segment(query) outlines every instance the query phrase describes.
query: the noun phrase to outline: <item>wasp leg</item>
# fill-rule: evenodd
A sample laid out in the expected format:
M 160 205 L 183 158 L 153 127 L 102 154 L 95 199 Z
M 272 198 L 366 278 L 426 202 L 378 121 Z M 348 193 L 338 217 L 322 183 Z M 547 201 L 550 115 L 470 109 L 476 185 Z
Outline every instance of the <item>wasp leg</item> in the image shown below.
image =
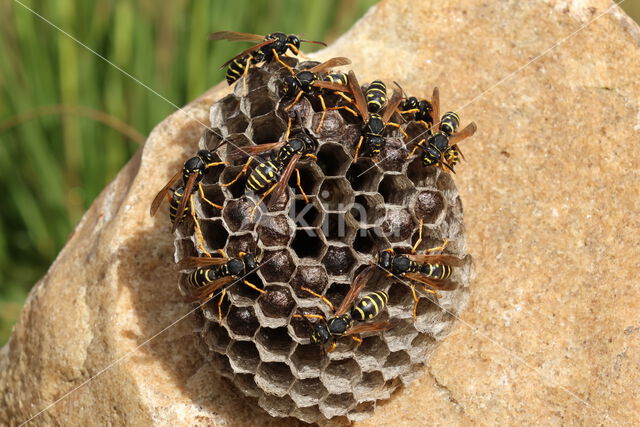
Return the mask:
M 351 337 L 354 341 L 358 343 L 362 343 L 364 341 L 361 338 L 354 335 L 351 335 Z
M 422 139 L 419 143 L 416 144 L 406 159 L 408 159 L 412 157 L 420 146 L 421 148 L 422 146 L 426 141 L 426 139 Z
M 418 108 L 415 108 L 413 109 L 402 111 L 399 110 L 398 113 L 403 114 L 411 114 L 416 113 L 420 111 Z
M 301 289 L 309 293 L 318 298 L 319 298 L 328 305 L 332 312 L 335 312 L 335 309 L 333 305 L 326 297 L 319 294 L 305 287 L 301 287 Z
M 297 177 L 297 185 L 307 204 L 309 203 L 309 199 L 305 192 L 304 191 L 301 185 L 301 180 L 300 173 L 298 168 L 295 169 L 295 170 Z
M 446 238 L 441 246 L 429 249 L 426 250 L 426 253 L 429 253 L 437 251 L 443 251 L 449 242 L 448 238 L 447 240 Z
M 362 144 L 364 138 L 362 137 L 364 136 L 360 136 L 360 138 L 355 150 L 353 162 L 356 162 L 358 158 L 358 154 Z
M 190 209 L 192 218 L 193 218 L 196 237 L 198 247 L 206 256 L 211 257 L 211 254 L 205 249 L 204 244 L 205 240 L 203 236 L 201 228 L 198 221 L 195 213 L 194 200 L 193 193 L 190 197 Z
M 221 161 L 219 162 L 215 162 L 207 164 L 207 165 L 204 167 L 208 169 L 208 168 L 220 165 L 224 165 L 227 166 L 228 164 L 227 162 Z
M 415 286 L 412 284 L 410 284 L 410 286 L 412 294 L 414 301 L 413 314 L 413 318 L 416 319 L 417 317 L 417 311 L 419 300 L 419 298 L 415 290 Z
M 304 91 L 300 90 L 294 99 L 292 103 L 287 106 L 284 110 L 285 111 L 289 111 L 300 99 L 303 94 L 303 92 Z
M 385 126 L 390 126 L 395 127 L 400 130 L 402 134 L 403 134 L 405 138 L 408 138 L 408 134 L 402 129 L 401 125 L 396 123 L 390 122 L 385 124 L 387 125 Z
M 243 280 L 243 283 L 246 285 L 259 292 L 259 293 L 266 294 L 267 292 L 261 289 L 260 289 L 256 286 L 250 282 L 246 280 Z
M 324 320 L 324 316 L 316 314 L 306 314 L 302 315 L 298 314 L 295 314 L 291 317 L 300 318 L 316 318 Z
M 290 133 L 292 123 L 292 119 L 290 118 L 289 117 L 288 122 L 287 129 L 285 133 L 285 141 L 289 141 L 288 140 Z
M 258 202 L 251 211 L 250 216 L 250 220 L 254 219 L 255 211 L 271 192 L 277 188 L 278 183 L 277 183 L 272 186 L 263 194 Z
M 276 60 L 283 66 L 293 75 L 295 75 L 295 73 L 292 68 L 283 62 L 280 58 L 275 49 L 272 49 L 272 51 Z
M 324 121 L 327 109 L 324 99 L 322 95 L 318 95 L 319 101 L 320 99 L 322 109 L 322 113 L 319 124 L 318 125 L 316 129 L 316 133 L 319 133 Z
M 421 243 L 422 239 L 423 220 L 421 218 L 419 228 L 419 237 L 418 239 L 414 245 L 411 250 L 411 255 L 415 254 L 415 252 L 420 243 Z
M 221 325 L 222 321 L 222 313 L 221 308 L 224 298 L 226 295 L 226 288 L 224 288 L 222 292 L 217 305 L 218 309 L 218 314 L 219 322 Z
M 205 197 L 203 187 L 201 183 L 198 183 L 199 192 L 202 200 L 203 200 L 212 206 L 218 209 L 222 209 L 224 207 L 209 200 Z
M 222 187 L 226 187 L 231 185 L 237 181 L 241 176 L 245 174 L 254 158 L 249 158 L 245 165 L 244 166 L 234 179 L 227 183 L 221 184 Z
M 247 84 L 246 84 L 248 73 L 249 68 L 251 63 L 252 57 L 249 57 L 246 63 L 246 65 L 242 75 L 243 85 L 243 97 L 247 95 Z
M 329 348 L 329 349 L 326 350 L 327 353 L 334 351 L 337 346 L 337 342 L 338 341 L 334 340 Z

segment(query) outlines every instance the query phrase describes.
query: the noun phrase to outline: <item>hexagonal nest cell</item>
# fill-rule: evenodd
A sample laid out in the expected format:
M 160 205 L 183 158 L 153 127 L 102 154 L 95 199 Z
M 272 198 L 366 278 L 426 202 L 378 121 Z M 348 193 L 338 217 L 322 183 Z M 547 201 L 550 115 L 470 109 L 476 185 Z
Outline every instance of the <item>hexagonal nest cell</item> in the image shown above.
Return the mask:
M 276 63 L 252 69 L 247 78 L 248 96 L 242 96 L 242 82 L 237 83 L 234 93 L 211 106 L 210 119 L 214 133 L 202 136 L 198 149 L 210 149 L 224 139 L 225 143 L 216 154 L 231 165 L 206 174 L 204 195 L 223 205 L 221 212 L 194 196 L 198 218 L 205 241 L 204 248 L 211 252 L 223 247 L 230 258 L 251 251 L 261 263 L 260 269 L 246 279 L 262 292 L 238 282 L 228 286 L 227 295 L 218 314 L 218 295 L 204 305 L 195 325 L 197 345 L 220 375 L 230 379 L 241 393 L 254 400 L 271 416 L 296 417 L 306 422 L 319 422 L 339 416 L 358 421 L 371 416 L 376 406 L 416 377 L 428 356 L 449 331 L 468 298 L 472 261 L 465 253 L 461 201 L 452 179 L 439 169 L 423 167 L 418 159 L 405 162 L 406 152 L 397 130 L 389 131 L 390 151 L 401 148 L 396 160 L 375 162 L 366 156 L 353 163 L 354 148 L 360 135 L 353 116 L 343 110 L 331 111 L 319 133 L 320 103 L 305 96 L 287 112 L 288 101 L 280 100 L 279 89 L 287 71 Z M 446 251 L 466 260 L 464 266 L 454 268 L 455 291 L 441 292 L 446 310 L 429 294 L 421 294 L 416 319 L 412 317 L 413 299 L 409 286 L 399 280 L 386 278 L 384 271 L 376 271 L 376 279 L 361 295 L 380 290 L 390 293 L 389 303 L 377 319 L 392 321 L 392 329 L 362 335 L 360 344 L 348 336 L 341 337 L 334 352 L 324 353 L 309 340 L 310 324 L 322 319 L 303 319 L 294 314 L 332 315 L 328 305 L 304 289 L 309 289 L 339 306 L 354 279 L 374 259 L 378 251 L 391 247 L 398 253 L 406 253 L 417 240 L 420 221 L 424 237 L 418 251 L 449 241 Z M 255 164 L 231 186 L 224 185 L 237 176 L 246 160 L 228 159 L 234 146 L 250 146 L 276 142 L 283 138 L 290 118 L 293 130 L 304 125 L 318 140 L 317 159 L 304 158 L 297 166 L 306 201 L 297 184 L 297 174 L 293 172 L 283 198 L 268 208 L 269 197 L 252 218 L 251 214 L 261 196 L 244 187 Z M 177 261 L 185 256 L 204 255 L 197 246 L 196 226 L 178 227 L 175 244 Z M 324 96 L 328 107 L 345 104 L 342 98 L 331 94 Z M 287 63 L 299 69 L 314 65 L 287 58 Z M 179 288 L 185 296 L 192 291 L 183 275 Z M 268 160 L 273 153 L 266 152 L 256 157 Z

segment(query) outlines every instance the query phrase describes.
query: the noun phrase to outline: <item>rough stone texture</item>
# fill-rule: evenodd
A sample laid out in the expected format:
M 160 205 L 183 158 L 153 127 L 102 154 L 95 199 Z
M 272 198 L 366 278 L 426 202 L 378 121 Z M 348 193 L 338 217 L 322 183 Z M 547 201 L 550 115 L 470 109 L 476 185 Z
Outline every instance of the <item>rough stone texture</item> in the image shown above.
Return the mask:
M 471 302 L 457 328 L 430 359 L 427 373 L 386 404 L 379 406 L 374 417 L 362 425 L 437 424 L 556 424 L 613 425 L 638 423 L 640 375 L 640 288 L 637 281 L 640 222 L 638 216 L 640 113 L 640 40 L 638 28 L 619 10 L 602 17 L 557 48 L 498 85 L 501 80 L 588 22 L 611 5 L 608 1 L 507 2 L 470 0 L 458 2 L 413 2 L 387 1 L 377 6 L 347 34 L 321 54 L 323 58 L 348 55 L 362 80 L 399 78 L 408 93 L 426 97 L 435 83 L 441 88 L 443 109 L 454 109 L 478 124 L 479 132 L 463 146 L 468 161 L 459 166 L 456 182 L 465 206 L 469 252 L 475 255 L 477 276 Z M 147 209 L 156 190 L 192 151 L 202 130 L 178 113 L 159 125 L 146 146 L 96 201 L 45 278 L 32 292 L 12 339 L 0 357 L 1 422 L 23 421 L 189 311 L 174 288 L 178 275 L 166 262 L 174 251 L 166 217 L 148 218 Z M 192 346 L 192 320 L 180 322 L 41 416 L 39 424 L 237 423 L 283 425 L 250 405 L 224 380 L 219 381 Z M 206 121 L 208 105 L 222 94 L 215 91 L 186 108 Z
M 376 166 L 370 158 L 352 159 L 361 132 L 350 112 L 329 112 L 321 130 L 317 129 L 322 110 L 318 99 L 303 97 L 288 114 L 284 108 L 291 103 L 278 95 L 286 70 L 277 62 L 252 71 L 247 80 L 247 95 L 242 97 L 243 85 L 238 84 L 232 93 L 210 107 L 211 126 L 219 136 L 200 139 L 199 149 L 215 149 L 222 139 L 250 144 L 283 140 L 288 117 L 301 117 L 292 121 L 293 132 L 302 125 L 318 139 L 317 160 L 301 160 L 297 165 L 301 170 L 301 184 L 311 201 L 307 204 L 292 178 L 286 202 L 278 202 L 268 209 L 263 205 L 253 218 L 247 209 L 239 210 L 238 205 L 253 207 L 260 197 L 244 190 L 248 175 L 244 175 L 233 185 L 223 186 L 239 173 L 246 159 L 220 173 L 212 171 L 202 180 L 206 195 L 213 200 L 226 198 L 222 210 L 213 209 L 196 197 L 196 206 L 208 253 L 223 247 L 229 256 L 236 256 L 239 250 L 249 251 L 262 260 L 261 270 L 247 278 L 268 293 L 261 295 L 239 283 L 231 287 L 220 307 L 223 322 L 219 322 L 218 297 L 205 304 L 195 328 L 196 346 L 222 376 L 229 378 L 235 386 L 272 416 L 292 416 L 307 422 L 317 422 L 345 415 L 350 421 L 370 418 L 378 402 L 386 401 L 399 386 L 405 386 L 419 376 L 428 357 L 449 332 L 468 300 L 471 257 L 466 257 L 465 266 L 454 268 L 455 291 L 443 292 L 438 304 L 423 295 L 418 305 L 416 319 L 412 318 L 413 301 L 408 285 L 387 278 L 381 269 L 361 294 L 383 289 L 390 294 L 389 304 L 376 319 L 393 321 L 394 327 L 383 333 L 368 334 L 360 345 L 347 336 L 339 341 L 337 349 L 323 358 L 318 345 L 309 344 L 309 321 L 291 317 L 295 313 L 332 315 L 326 304 L 300 288 L 312 288 L 339 306 L 354 279 L 382 249 L 392 247 L 397 253 L 408 252 L 419 237 L 419 223 L 423 220 L 423 239 L 418 248 L 419 253 L 448 239 L 447 251 L 465 259 L 461 201 L 451 175 L 433 168 L 423 168 L 421 157 L 405 162 L 408 153 L 398 130 L 387 131 L 387 143 Z M 176 262 L 197 252 L 197 238 L 190 220 L 176 230 Z M 180 289 L 185 296 L 194 291 L 185 278 L 192 270 L 185 270 Z M 301 70 L 318 64 L 290 59 L 288 64 Z M 220 159 L 234 163 L 226 154 L 237 147 L 223 146 L 217 152 Z M 408 135 L 415 136 L 425 128 L 408 122 Z M 328 107 L 342 101 L 340 96 L 324 95 Z M 260 130 L 269 127 L 268 136 Z M 410 169 L 413 181 L 406 177 Z

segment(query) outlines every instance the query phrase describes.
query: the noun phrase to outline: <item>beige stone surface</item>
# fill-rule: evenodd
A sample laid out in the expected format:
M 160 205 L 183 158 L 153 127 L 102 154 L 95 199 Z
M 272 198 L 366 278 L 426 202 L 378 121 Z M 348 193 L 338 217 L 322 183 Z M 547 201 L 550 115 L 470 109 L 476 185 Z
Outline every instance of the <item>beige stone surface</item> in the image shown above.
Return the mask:
M 598 18 L 612 4 L 607 1 L 465 1 L 415 2 L 394 0 L 381 3 L 320 56 L 349 56 L 361 81 L 377 78 L 400 81 L 408 93 L 424 97 L 438 84 L 443 110 L 454 110 L 478 124 L 478 134 L 463 144 L 467 161 L 459 166 L 456 179 L 465 207 L 468 248 L 475 258 L 477 275 L 470 304 L 454 332 L 436 352 L 422 378 L 380 407 L 367 425 L 430 424 L 441 425 L 548 424 L 613 425 L 638 423 L 640 372 L 640 288 L 637 275 L 640 249 L 640 152 L 640 38 L 638 28 L 619 9 Z M 175 288 L 177 275 L 170 263 L 174 248 L 166 216 L 148 217 L 148 206 L 158 188 L 191 152 L 202 129 L 193 119 L 178 112 L 157 126 L 144 148 L 97 199 L 46 276 L 32 291 L 10 343 L 0 352 L 0 423 L 20 423 L 61 397 L 61 401 L 34 420 L 38 425 L 63 424 L 283 424 L 247 404 L 226 382 L 217 379 L 193 348 L 190 317 L 168 327 L 190 311 Z M 213 90 L 185 109 L 204 123 L 209 105 L 223 90 Z M 97 374 L 101 375 L 65 397 L 66 393 Z M 537 58 L 560 40 L 565 42 Z M 169 326 L 145 346 L 137 347 Z

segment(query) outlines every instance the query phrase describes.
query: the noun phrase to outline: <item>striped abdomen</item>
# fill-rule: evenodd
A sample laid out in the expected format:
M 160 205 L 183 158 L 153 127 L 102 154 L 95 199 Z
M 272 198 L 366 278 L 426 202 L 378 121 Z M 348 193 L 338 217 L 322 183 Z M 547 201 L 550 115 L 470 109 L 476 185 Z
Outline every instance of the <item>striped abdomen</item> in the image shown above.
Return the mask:
M 440 130 L 450 136 L 457 131 L 459 126 L 460 120 L 459 116 L 453 112 L 448 112 L 443 115 L 440 125 Z
M 421 273 L 431 278 L 442 280 L 446 279 L 450 277 L 452 273 L 452 267 L 447 265 L 439 264 L 425 263 L 420 265 L 420 273 Z
M 169 213 L 170 219 L 172 223 L 175 221 L 177 210 L 183 195 L 184 191 L 184 187 L 179 187 L 174 190 L 169 203 Z M 191 207 L 189 203 L 184 208 L 183 218 L 190 214 L 190 209 Z
M 259 164 L 250 175 L 245 186 L 255 192 L 261 191 L 267 188 L 271 184 L 275 183 L 277 181 L 277 177 L 281 169 L 277 163 L 271 160 L 269 160 Z
M 352 318 L 358 321 L 365 321 L 373 318 L 380 314 L 387 304 L 389 297 L 387 293 L 383 291 L 379 291 L 369 294 L 364 297 L 352 308 L 351 313 Z
M 229 85 L 231 85 L 237 81 L 243 74 L 247 65 L 248 58 L 251 56 L 247 55 L 247 56 L 240 58 L 235 59 L 230 63 L 226 73 L 226 79 Z
M 346 74 L 342 73 L 330 73 L 323 78 L 324 81 L 327 81 L 336 84 L 347 86 L 348 82 L 348 79 Z
M 370 112 L 374 112 L 376 113 L 380 111 L 386 102 L 386 85 L 381 81 L 376 80 L 372 82 L 369 86 L 366 91 L 366 97 L 367 107 Z

